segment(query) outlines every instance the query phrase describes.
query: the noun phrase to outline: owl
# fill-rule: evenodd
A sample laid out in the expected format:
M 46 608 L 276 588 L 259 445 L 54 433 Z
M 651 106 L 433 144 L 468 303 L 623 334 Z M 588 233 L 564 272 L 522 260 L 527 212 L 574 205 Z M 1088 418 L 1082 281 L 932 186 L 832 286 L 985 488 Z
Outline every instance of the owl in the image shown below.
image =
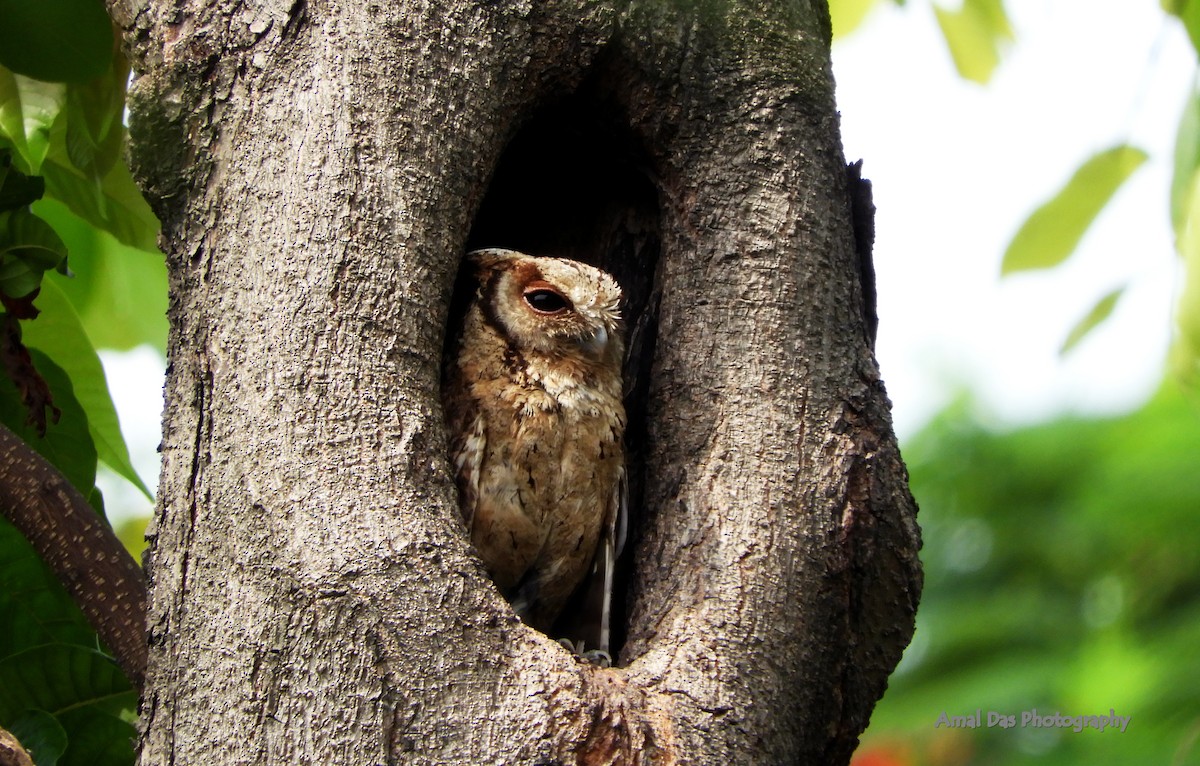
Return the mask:
M 604 591 L 594 639 L 607 652 L 613 562 L 622 536 L 623 439 L 621 290 L 611 275 L 590 266 L 566 259 L 529 256 L 512 250 L 488 249 L 468 253 L 460 275 L 459 296 L 467 302 L 457 334 L 450 337 L 443 380 L 443 402 L 463 516 L 473 544 L 495 582 L 525 623 L 548 634 L 570 596 L 590 572 L 596 574 Z

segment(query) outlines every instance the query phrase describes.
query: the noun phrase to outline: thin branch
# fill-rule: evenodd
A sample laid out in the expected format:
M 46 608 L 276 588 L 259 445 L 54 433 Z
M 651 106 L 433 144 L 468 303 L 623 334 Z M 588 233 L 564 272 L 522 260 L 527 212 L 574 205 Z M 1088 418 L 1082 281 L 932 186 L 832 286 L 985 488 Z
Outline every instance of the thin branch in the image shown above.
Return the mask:
M 0 727 L 0 766 L 33 766 L 34 762 L 18 740 L 9 732 Z
M 141 689 L 147 662 L 145 623 L 147 608 L 147 587 L 143 572 L 110 527 L 60 472 L 17 436 L 0 423 L 0 512 L 23 534 L 67 590 L 136 688 Z

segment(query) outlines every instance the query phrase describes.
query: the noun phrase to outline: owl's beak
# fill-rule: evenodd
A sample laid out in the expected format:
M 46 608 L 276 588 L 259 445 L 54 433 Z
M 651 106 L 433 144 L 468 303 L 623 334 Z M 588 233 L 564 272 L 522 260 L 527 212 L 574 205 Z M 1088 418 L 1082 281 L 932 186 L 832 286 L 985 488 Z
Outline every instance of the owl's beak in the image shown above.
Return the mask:
M 598 355 L 604 350 L 609 339 L 609 335 L 607 330 L 602 324 L 591 337 L 582 338 L 580 343 L 584 350 L 592 354 Z

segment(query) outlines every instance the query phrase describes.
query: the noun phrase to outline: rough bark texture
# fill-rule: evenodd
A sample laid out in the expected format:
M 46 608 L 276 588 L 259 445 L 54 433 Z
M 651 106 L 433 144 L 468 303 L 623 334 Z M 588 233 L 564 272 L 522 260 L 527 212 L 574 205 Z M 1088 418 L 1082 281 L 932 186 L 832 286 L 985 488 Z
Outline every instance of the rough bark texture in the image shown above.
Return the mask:
M 21 743 L 9 732 L 0 727 L 0 766 L 33 766 L 33 760 L 21 745 Z
M 162 220 L 171 277 L 171 339 L 160 504 L 151 535 L 150 667 L 143 704 L 142 763 L 699 763 L 845 763 L 910 634 L 920 582 L 914 509 L 869 342 L 829 68 L 827 15 L 822 3 L 653 2 L 236 2 L 111 0 L 139 76 L 130 97 L 135 169 Z M 629 377 L 635 511 L 620 669 L 592 669 L 518 622 L 471 553 L 457 511 L 437 395 L 447 298 L 467 242 L 578 256 L 610 268 L 627 288 L 631 326 Z
M 0 512 L 21 532 L 66 589 L 135 687 L 141 685 L 146 668 L 145 619 L 147 600 L 146 583 L 142 571 L 106 521 L 53 465 L 0 423 Z

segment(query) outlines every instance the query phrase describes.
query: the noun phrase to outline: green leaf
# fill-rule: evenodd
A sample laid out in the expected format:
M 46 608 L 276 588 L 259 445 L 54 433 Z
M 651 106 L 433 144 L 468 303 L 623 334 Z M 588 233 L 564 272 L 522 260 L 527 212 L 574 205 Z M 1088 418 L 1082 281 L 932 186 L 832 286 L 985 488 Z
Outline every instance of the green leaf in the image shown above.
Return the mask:
M 1093 330 L 1110 316 L 1125 287 L 1123 286 L 1109 292 L 1098 300 L 1091 309 L 1071 330 L 1064 341 L 1059 351 L 1060 356 L 1068 353 Z
M 66 86 L 59 84 L 42 82 L 17 75 L 0 66 L 0 136 L 11 141 L 26 172 L 33 174 L 38 172 L 49 148 L 51 128 L 61 111 L 66 99 Z
M 0 659 L 31 648 L 52 643 L 68 643 L 88 647 L 96 647 L 96 635 L 79 609 L 53 574 L 18 530 L 4 518 L 0 516 L 0 581 L 5 585 L 0 591 L 0 620 L 6 627 L 0 634 Z
M 935 14 L 957 70 L 963 78 L 982 84 L 987 83 L 1000 61 L 1002 44 L 1010 42 L 1014 36 L 1001 0 L 965 0 L 958 11 L 950 11 L 934 5 Z
M 23 298 L 30 295 L 39 288 L 44 270 L 36 269 L 17 257 L 0 263 L 0 291 L 11 298 Z
M 146 549 L 148 544 L 145 536 L 151 517 L 147 515 L 131 517 L 120 524 L 115 530 L 119 539 L 124 546 L 135 559 L 140 561 L 143 553 Z
M 98 228 L 110 233 L 124 244 L 150 252 L 158 253 L 157 240 L 159 223 L 142 196 L 123 162 L 115 163 L 105 176 L 99 186 L 67 162 L 62 162 L 56 157 L 45 161 L 42 171 L 46 179 L 47 195 L 66 204 L 74 213 Z
M 164 256 L 159 252 L 149 252 L 121 244 L 110 234 L 94 227 L 71 212 L 59 202 L 47 199 L 34 205 L 35 211 L 52 225 L 71 251 L 71 268 L 76 277 L 71 279 L 52 274 L 51 279 L 72 302 L 94 347 L 126 350 L 147 343 L 164 352 L 167 332 L 167 280 Z
M 1099 153 L 1089 158 L 1055 196 L 1032 213 L 1022 225 L 1007 248 L 1001 267 L 1002 276 L 1020 271 L 1053 267 L 1066 260 L 1074 250 L 1093 221 L 1128 177 L 1147 159 L 1146 153 L 1137 148 L 1121 145 Z
M 1171 220 L 1177 240 L 1182 234 L 1188 215 L 1191 202 L 1190 197 L 1193 186 L 1193 180 L 1200 166 L 1200 83 L 1194 81 L 1188 102 L 1183 111 L 1176 133 L 1170 194 L 1170 204 Z M 1193 2 L 1189 4 L 1200 9 L 1200 2 Z
M 112 659 L 95 649 L 69 644 L 46 644 L 0 658 L 0 725 L 17 718 L 30 708 L 43 710 L 57 718 L 68 735 L 68 745 L 60 764 L 132 764 L 132 744 L 137 732 L 124 716 L 137 705 L 137 694 Z
M 1200 3 L 1195 0 L 1164 0 L 1163 5 L 1164 10 L 1180 18 L 1185 28 L 1195 50 L 1200 53 Z
M 0 214 L 0 220 L 5 225 L 0 230 L 0 254 L 11 254 L 27 259 L 30 263 L 43 270 L 57 269 L 65 260 L 67 255 L 66 249 L 61 240 L 49 225 L 27 209 L 19 209 Z
M 30 709 L 23 712 L 12 721 L 7 728 L 34 760 L 36 766 L 56 766 L 66 749 L 69 736 L 57 719 L 45 711 L 34 709 Z
M 84 84 L 70 84 L 67 89 L 65 146 L 72 164 L 86 176 L 99 180 L 108 172 L 119 158 L 124 141 L 125 131 L 122 121 L 129 70 L 126 59 L 119 53 L 113 57 L 111 69 L 107 73 Z
M 39 176 L 30 176 L 12 166 L 12 149 L 0 148 L 0 213 L 28 206 L 43 196 L 45 188 L 44 179 Z
M 102 711 L 85 708 L 65 711 L 58 716 L 70 734 L 70 743 L 58 766 L 132 766 L 136 759 L 134 745 L 137 735 L 136 730 L 131 720 L 135 720 L 136 696 L 131 692 L 124 695 L 126 705 L 121 712 Z
M 1181 224 L 1180 233 L 1176 241 L 1178 250 L 1184 261 L 1184 283 L 1178 301 L 1176 316 L 1179 334 L 1171 355 L 1171 365 L 1177 374 L 1194 385 L 1200 377 L 1200 172 L 1193 173 L 1191 187 L 1184 195 L 1188 202 L 1187 212 Z
M 15 72 L 44 81 L 59 82 L 80 82 L 99 76 L 108 66 L 115 45 L 112 24 L 101 0 L 0 0 L 0 51 L 0 64 Z
M 877 4 L 877 0 L 830 0 L 829 7 L 834 40 L 844 37 L 859 27 L 871 10 Z
M 83 704 L 110 713 L 117 712 L 130 701 L 136 703 L 130 684 L 112 658 L 95 649 L 76 645 L 57 643 L 37 646 L 0 658 L 0 720 L 8 720 L 31 706 L 56 715 L 69 708 Z
M 43 313 L 36 319 L 22 324 L 27 346 L 41 350 L 67 372 L 73 384 L 76 396 L 87 414 L 90 434 L 96 446 L 99 459 L 152 499 L 152 495 L 132 466 L 100 361 L 68 299 L 54 283 L 46 281 L 36 303 Z
M 57 423 L 48 421 L 45 436 L 39 436 L 34 426 L 26 424 L 27 413 L 14 383 L 7 375 L 0 376 L 0 421 L 57 468 L 84 497 L 88 497 L 94 488 L 97 459 L 97 452 L 89 427 L 88 417 L 75 395 L 71 380 L 63 369 L 37 348 L 29 348 L 30 356 L 37 371 L 46 382 L 61 413 Z M 44 315 L 32 322 L 41 322 Z M 24 322 L 23 326 L 28 327 L 30 322 Z
M 64 202 L 79 216 L 116 236 L 120 242 L 151 252 L 157 251 L 158 222 L 134 182 L 125 163 L 117 161 L 125 140 L 125 130 L 121 122 L 127 66 L 123 59 L 117 59 L 107 77 L 80 87 L 71 86 L 69 100 L 67 86 L 41 83 L 0 70 L 0 140 L 7 138 L 13 145 L 23 171 L 44 175 L 46 195 Z
M 58 764 L 102 764 L 115 766 L 132 764 L 133 712 L 137 696 L 110 658 L 97 650 L 97 637 L 76 605 L 22 535 L 8 522 L 0 517 L 0 625 L 5 626 L 0 632 L 0 726 L 25 733 L 31 726 L 53 738 L 55 729 L 62 730 L 55 749 L 61 754 Z M 21 736 L 21 740 L 33 751 L 35 739 Z M 43 763 L 41 747 L 32 753 L 39 764 Z
M 12 298 L 21 298 L 30 294 L 40 286 L 44 272 L 53 269 L 66 270 L 66 249 L 60 238 L 48 224 L 36 216 L 26 207 L 0 213 L 0 292 Z

